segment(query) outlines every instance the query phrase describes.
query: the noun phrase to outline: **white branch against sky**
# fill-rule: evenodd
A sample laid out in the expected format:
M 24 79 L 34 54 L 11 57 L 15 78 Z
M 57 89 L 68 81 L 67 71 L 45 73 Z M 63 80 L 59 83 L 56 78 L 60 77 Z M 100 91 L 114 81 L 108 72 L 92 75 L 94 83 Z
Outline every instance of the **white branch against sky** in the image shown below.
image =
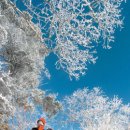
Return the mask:
M 96 48 L 99 43 L 102 44 L 103 48 L 107 48 L 110 49 L 111 47 L 110 43 L 114 41 L 114 33 L 117 28 L 122 28 L 123 23 L 123 19 L 121 11 L 121 4 L 126 1 L 124 0 L 68 0 L 45 0 L 36 4 L 33 0 L 31 3 L 27 0 L 23 0 L 23 4 L 26 6 L 26 10 L 31 14 L 32 18 L 38 25 L 42 31 L 43 40 L 47 46 L 50 50 L 52 52 L 57 55 L 58 59 L 56 63 L 56 68 L 60 69 L 61 68 L 67 73 L 69 74 L 70 78 L 74 77 L 78 80 L 82 74 L 83 76 L 86 72 L 88 63 L 96 63 L 97 57 L 95 54 L 96 52 Z M 17 6 L 17 1 L 15 1 L 15 2 Z

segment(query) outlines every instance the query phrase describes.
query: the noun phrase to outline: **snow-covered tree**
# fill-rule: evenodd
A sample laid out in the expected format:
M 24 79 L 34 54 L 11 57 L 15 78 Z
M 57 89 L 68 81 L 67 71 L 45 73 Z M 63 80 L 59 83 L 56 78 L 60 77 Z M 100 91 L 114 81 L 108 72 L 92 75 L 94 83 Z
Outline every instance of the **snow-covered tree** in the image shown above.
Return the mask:
M 43 58 L 45 57 L 44 53 L 46 52 L 45 49 L 44 45 L 41 44 L 39 38 L 34 36 L 36 35 L 38 31 L 38 27 L 35 27 L 33 23 L 32 24 L 32 29 L 30 26 L 22 16 L 18 15 L 12 6 L 5 0 L 1 0 L 0 5 L 0 32 L 0 36 L 2 40 L 0 42 L 0 57 L 1 61 L 0 80 L 0 86 L 1 100 L 5 101 L 8 100 L 10 101 L 10 105 L 8 105 L 8 107 L 12 107 L 13 105 L 11 101 L 15 99 L 17 99 L 14 101 L 20 104 L 18 105 L 21 105 L 18 101 L 17 98 L 12 99 L 13 96 L 19 95 L 17 97 L 21 95 L 25 98 L 27 96 L 24 96 L 29 89 L 37 89 L 36 87 L 38 86 L 39 82 L 38 77 L 43 67 L 44 69 Z M 2 108 L 2 110 L 6 111 L 7 110 Z M 24 100 L 22 106 L 23 105 L 25 101 Z M 2 100 L 5 99 L 7 100 Z M 0 112 L 3 113 L 5 112 Z
M 75 91 L 72 95 L 65 98 L 64 105 L 64 117 L 66 117 L 66 120 L 63 120 L 63 126 L 66 126 L 66 128 L 69 128 L 81 130 L 128 130 L 129 125 L 130 121 L 130 104 L 124 105 L 126 104 L 123 104 L 121 99 L 119 99 L 116 95 L 115 97 L 111 99 L 105 95 L 104 94 L 100 89 L 96 87 L 91 90 L 90 90 L 86 88 L 79 90 Z
M 121 9 L 120 5 L 124 0 L 45 0 L 36 2 L 32 0 L 13 0 L 15 4 L 19 7 L 19 3 L 21 2 L 25 8 L 30 14 L 32 16 L 32 20 L 36 22 L 42 31 L 43 39 L 49 50 L 53 52 L 57 55 L 58 59 L 56 66 L 58 69 L 61 68 L 69 74 L 70 78 L 75 77 L 77 80 L 82 75 L 86 73 L 88 63 L 95 63 L 97 58 L 95 55 L 97 43 L 102 43 L 103 47 L 109 49 L 111 48 L 110 43 L 114 41 L 114 32 L 117 27 L 122 27 L 123 21 L 121 15 Z
M 3 122 L 8 121 L 8 117 L 11 116 L 15 115 L 15 108 L 18 107 L 22 107 L 27 110 L 31 110 L 35 108 L 37 104 L 42 106 L 44 107 L 43 101 L 46 101 L 46 97 L 45 92 L 38 88 L 39 85 L 41 80 L 40 78 L 40 74 L 43 73 L 47 76 L 49 77 L 49 73 L 45 67 L 44 60 L 47 55 L 48 55 L 48 51 L 46 47 L 42 42 L 41 33 L 39 27 L 34 24 L 28 19 L 24 16 L 28 14 L 27 13 L 23 13 L 15 7 L 9 1 L 5 0 L 0 0 L 0 115 L 1 119 L 0 120 L 0 124 Z M 54 108 L 53 108 L 56 112 L 60 108 L 59 102 L 55 101 L 50 103 L 52 105 L 56 103 L 56 104 Z M 48 111 L 50 112 L 51 116 L 53 111 L 51 107 L 51 113 L 49 109 Z
M 57 69 L 62 68 L 71 78 L 74 77 L 77 79 L 86 73 L 87 65 L 89 63 L 95 63 L 97 58 L 95 55 L 97 43 L 102 42 L 104 48 L 110 48 L 110 42 L 114 42 L 114 32 L 117 27 L 122 27 L 123 21 L 122 21 L 120 5 L 124 0 L 51 0 L 45 0 L 41 2 L 40 1 L 36 3 L 31 0 L 0 0 L 0 103 L 0 126 L 3 122 L 8 121 L 8 117 L 13 117 L 17 118 L 17 111 L 19 107 L 20 114 L 26 110 L 35 110 L 36 106 L 43 107 L 45 112 L 50 116 L 55 115 L 61 107 L 60 103 L 56 101 L 55 96 L 46 96 L 45 92 L 38 88 L 41 80 L 40 76 L 41 72 L 50 77 L 49 73 L 45 66 L 45 59 L 52 51 L 58 58 L 56 65 Z M 90 98 L 94 97 L 98 99 L 96 104 L 95 99 L 92 99 L 91 103 L 97 105 L 101 103 L 101 109 L 95 111 L 95 115 L 91 115 L 93 112 L 94 106 L 91 108 L 90 115 L 83 114 L 86 112 L 86 107 L 91 107 L 87 105 L 84 109 L 80 109 L 84 104 L 80 104 L 79 111 L 82 116 L 83 121 L 80 125 L 80 128 L 85 130 L 92 127 L 90 122 L 99 129 L 108 128 L 109 130 L 109 125 L 104 126 L 111 121 L 107 121 L 112 118 L 112 129 L 116 128 L 118 130 L 118 126 L 115 126 L 116 122 L 120 123 L 120 127 L 124 130 L 127 127 L 129 119 L 129 106 L 122 105 L 119 99 L 115 98 L 111 101 L 101 95 L 102 102 L 97 98 L 99 93 L 94 89 L 92 92 L 93 96 L 89 95 Z M 76 120 L 81 117 L 77 115 L 78 108 L 77 104 L 79 99 L 75 95 L 75 101 L 73 98 L 76 93 L 88 92 L 86 88 L 84 90 L 75 92 L 73 96 L 67 98 L 67 103 L 66 103 L 68 115 L 72 119 Z M 25 8 L 25 11 L 18 6 L 19 1 L 22 5 L 21 7 Z M 108 114 L 109 119 L 105 120 L 104 120 L 105 114 Z M 100 126 L 101 121 L 103 121 L 105 125 Z M 68 100 L 72 98 L 73 104 Z M 97 123 L 96 117 L 100 117 Z M 69 113 L 72 109 L 74 114 Z M 103 102 L 106 102 L 106 107 Z M 115 119 L 116 116 L 120 118 Z M 86 116 L 90 117 L 89 120 Z M 101 110 L 105 110 L 102 113 Z M 123 121 L 124 118 L 127 121 Z
M 31 130 L 31 128 L 36 126 L 36 122 L 41 115 L 41 114 L 38 110 L 28 111 L 27 111 L 21 107 L 16 107 L 16 110 L 15 115 L 9 118 L 9 128 L 12 130 L 19 130 L 17 129 L 23 130 L 21 129 L 26 130 Z
M 31 111 L 28 110 L 22 107 L 16 107 L 16 110 L 14 115 L 12 116 L 10 116 L 9 121 L 9 126 L 11 130 L 16 130 L 20 129 L 21 130 L 21 129 L 26 130 L 31 130 L 31 128 L 36 126 L 36 123 L 39 118 L 44 117 L 46 120 L 46 128 L 52 127 L 51 126 L 50 121 L 48 120 L 52 120 L 51 117 L 55 115 L 59 110 L 60 108 L 61 110 L 61 106 L 60 103 L 56 101 L 56 95 L 52 94 L 51 94 L 47 96 L 46 96 L 40 104 L 44 104 L 42 105 L 44 106 L 40 105 L 37 107 L 35 106 L 33 110 L 31 108 Z

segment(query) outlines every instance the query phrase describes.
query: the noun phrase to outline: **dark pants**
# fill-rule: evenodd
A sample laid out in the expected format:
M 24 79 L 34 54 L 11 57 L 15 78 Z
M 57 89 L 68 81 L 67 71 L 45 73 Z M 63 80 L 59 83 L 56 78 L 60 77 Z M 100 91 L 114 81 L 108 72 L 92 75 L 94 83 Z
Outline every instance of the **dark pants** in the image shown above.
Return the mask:
M 32 128 L 32 130 L 38 130 L 38 128 Z

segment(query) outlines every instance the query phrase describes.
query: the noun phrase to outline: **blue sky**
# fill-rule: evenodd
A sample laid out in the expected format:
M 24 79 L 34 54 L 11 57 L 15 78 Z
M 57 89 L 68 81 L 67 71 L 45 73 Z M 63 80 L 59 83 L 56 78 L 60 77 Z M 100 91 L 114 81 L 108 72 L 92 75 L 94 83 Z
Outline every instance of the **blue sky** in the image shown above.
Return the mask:
M 70 81 L 69 76 L 62 70 L 56 70 L 55 68 L 56 56 L 52 54 L 48 55 L 50 56 L 46 58 L 46 64 L 51 74 L 51 79 L 49 80 L 44 80 L 44 85 L 40 86 L 42 89 L 46 89 L 52 92 L 59 93 L 59 98 L 63 98 L 64 96 L 69 95 L 74 91 L 80 88 L 89 87 L 90 89 L 96 86 L 101 87 L 107 96 L 112 97 L 115 95 L 118 95 L 120 99 L 121 98 L 123 99 L 124 103 L 126 103 L 130 102 L 130 1 L 128 0 L 127 3 L 122 6 L 123 9 L 122 14 L 125 18 L 124 23 L 124 28 L 120 31 L 118 28 L 115 34 L 115 41 L 112 45 L 112 49 L 108 50 L 103 49 L 101 45 L 97 48 L 98 54 L 98 59 L 96 64 L 92 65 L 92 64 L 88 66 L 88 70 L 86 75 L 82 77 L 78 81 L 74 80 Z

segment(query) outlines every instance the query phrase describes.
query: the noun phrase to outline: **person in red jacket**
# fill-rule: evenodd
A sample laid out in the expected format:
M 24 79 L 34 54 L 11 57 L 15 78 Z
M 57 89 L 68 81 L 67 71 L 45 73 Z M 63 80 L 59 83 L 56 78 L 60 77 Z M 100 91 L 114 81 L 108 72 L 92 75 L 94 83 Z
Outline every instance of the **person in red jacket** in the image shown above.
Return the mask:
M 37 128 L 32 128 L 32 130 L 44 130 L 45 124 L 46 124 L 46 120 L 44 118 L 40 118 L 37 122 Z

